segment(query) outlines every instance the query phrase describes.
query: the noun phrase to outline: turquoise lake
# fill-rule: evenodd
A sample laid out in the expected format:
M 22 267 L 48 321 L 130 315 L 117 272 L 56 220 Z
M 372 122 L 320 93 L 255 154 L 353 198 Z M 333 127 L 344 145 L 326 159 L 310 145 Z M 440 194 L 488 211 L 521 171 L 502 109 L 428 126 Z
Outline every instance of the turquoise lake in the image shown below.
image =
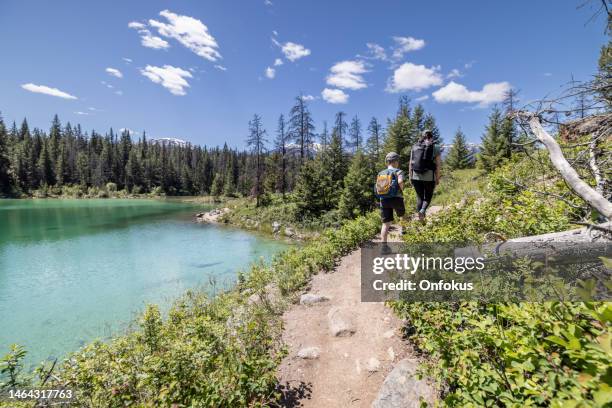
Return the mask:
M 220 226 L 195 224 L 192 216 L 204 207 L 173 200 L 102 199 L 98 200 L 0 200 L 0 354 L 6 353 L 11 342 L 25 346 L 28 352 L 27 364 L 37 363 L 45 359 L 61 357 L 96 338 L 105 339 L 122 332 L 147 303 L 157 303 L 164 311 L 173 300 L 189 288 L 202 287 L 210 291 L 214 287 L 227 287 L 234 283 L 238 271 L 247 269 L 251 263 L 262 258 L 267 260 L 286 247 L 284 243 L 239 230 Z

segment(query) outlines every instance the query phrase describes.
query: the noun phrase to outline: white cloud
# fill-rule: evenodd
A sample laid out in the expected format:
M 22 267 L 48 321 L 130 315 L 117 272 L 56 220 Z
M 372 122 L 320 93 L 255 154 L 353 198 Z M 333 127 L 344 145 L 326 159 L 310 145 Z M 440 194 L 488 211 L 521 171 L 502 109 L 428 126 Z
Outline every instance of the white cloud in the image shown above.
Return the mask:
M 393 51 L 393 58 L 397 60 L 401 59 L 405 53 L 422 49 L 425 45 L 425 41 L 421 39 L 416 39 L 412 37 L 403 37 L 397 36 L 392 38 L 396 44 Z
M 316 97 L 312 95 L 303 95 L 302 98 L 303 101 L 311 101 L 316 99 Z
M 293 62 L 299 59 L 307 56 L 311 54 L 311 51 L 303 46 L 303 45 L 291 42 L 287 42 L 281 46 L 281 49 L 286 58 L 290 61 Z M 278 42 L 277 43 L 278 46 Z
M 79 111 L 75 111 L 74 114 L 81 115 L 89 115 L 89 113 L 87 112 Z
M 32 83 L 22 84 L 21 87 L 26 90 L 35 93 L 39 93 L 66 99 L 79 99 L 75 96 L 55 88 L 50 87 L 42 85 L 36 85 Z
M 368 72 L 363 61 L 347 60 L 336 63 L 330 70 L 331 72 L 326 79 L 327 84 L 339 88 L 356 90 L 359 89 L 366 88 L 367 86 L 362 74 Z
M 219 65 L 214 65 L 214 69 L 215 68 L 222 71 L 227 71 L 227 68 L 225 66 Z
M 264 4 L 267 6 L 273 6 L 273 2 L 270 0 L 264 0 Z
M 265 74 L 268 79 L 273 79 L 275 76 L 276 72 L 274 68 L 268 67 L 267 67 L 265 71 Z
M 192 51 L 196 54 L 210 61 L 216 61 L 221 58 L 216 40 L 208 31 L 208 27 L 199 20 L 189 16 L 180 15 L 173 13 L 168 10 L 163 10 L 158 14 L 167 19 L 168 23 L 164 23 L 153 19 L 149 20 L 149 24 L 153 27 L 157 28 L 159 34 L 165 37 L 173 38 Z
M 134 61 L 130 58 L 124 57 L 122 58 L 127 64 L 128 62 L 128 64 L 133 62 Z
M 378 44 L 374 43 L 367 43 L 366 45 L 368 49 L 372 56 L 372 58 L 384 61 L 388 60 L 387 59 L 387 57 L 386 52 L 384 48 Z
M 547 77 L 551 77 L 553 74 L 549 72 L 545 72 L 547 73 L 542 74 Z
M 424 96 L 417 97 L 415 100 L 420 102 L 429 99 L 429 95 L 422 95 Z
M 473 67 L 473 65 L 477 62 L 474 60 L 471 61 L 466 63 L 465 62 L 464 67 L 465 69 L 469 69 Z
M 274 36 L 278 36 L 278 32 L 275 30 L 272 31 L 272 32 Z
M 450 73 L 447 76 L 447 78 L 458 78 L 463 76 L 463 75 L 459 70 L 455 68 L 456 69 L 452 69 Z
M 116 93 L 114 94 L 121 96 L 123 95 L 123 91 L 119 90 L 118 90 L 114 92 Z
M 153 82 L 161 85 L 170 91 L 173 95 L 185 95 L 186 93 L 185 88 L 191 87 L 185 78 L 192 78 L 192 74 L 188 71 L 180 68 L 169 65 L 165 65 L 162 67 L 147 65 L 146 68 L 141 70 L 141 74 L 148 78 Z
M 119 129 L 120 133 L 127 132 L 125 131 L 129 132 L 132 136 L 138 135 L 138 132 L 135 131 L 129 128 L 121 128 Z
M 423 65 L 418 65 L 411 63 L 404 63 L 394 71 L 393 77 L 389 79 L 387 90 L 389 92 L 399 92 L 411 90 L 418 91 L 432 86 L 441 85 L 442 83 L 442 77 L 439 72 L 440 68 L 439 66 L 434 66 L 429 68 Z
M 122 78 L 123 76 L 123 74 L 117 69 L 109 67 L 108 67 L 104 70 L 110 75 L 118 78 Z
M 512 88 L 508 82 L 502 82 L 485 84 L 481 91 L 470 91 L 463 85 L 452 81 L 432 94 L 436 102 L 445 103 L 458 102 L 477 103 L 482 107 L 495 103 L 503 101 L 505 94 Z
M 134 29 L 138 30 L 145 29 L 146 27 L 146 25 L 142 23 L 134 21 L 128 23 L 128 27 Z
M 321 95 L 324 100 L 329 103 L 336 104 L 344 104 L 348 102 L 349 97 L 350 96 L 343 91 L 339 89 L 334 89 L 326 88 L 322 91 Z
M 274 62 L 274 66 L 278 66 L 283 65 L 283 63 L 282 59 L 278 58 L 276 58 Z
M 148 48 L 159 49 L 165 49 L 170 47 L 169 43 L 161 38 L 153 35 L 151 33 L 144 24 L 137 22 L 130 22 L 128 25 L 129 28 L 132 28 L 137 30 L 141 37 L 141 45 Z M 124 58 L 125 62 L 130 62 L 133 60 Z
M 166 49 L 170 47 L 169 43 L 161 38 L 157 36 L 153 36 L 148 30 L 142 30 L 138 32 L 140 32 L 141 36 L 141 43 L 144 47 L 156 49 Z

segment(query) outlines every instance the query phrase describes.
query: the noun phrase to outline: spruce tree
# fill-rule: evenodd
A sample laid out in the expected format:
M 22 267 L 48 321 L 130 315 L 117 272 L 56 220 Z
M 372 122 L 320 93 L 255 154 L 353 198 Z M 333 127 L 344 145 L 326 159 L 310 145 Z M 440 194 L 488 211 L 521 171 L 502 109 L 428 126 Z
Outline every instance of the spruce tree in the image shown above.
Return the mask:
M 278 188 L 284 198 L 287 188 L 287 154 L 286 147 L 288 140 L 288 134 L 286 130 L 286 125 L 284 117 L 282 113 L 278 119 L 277 134 L 275 141 L 275 146 L 278 157 L 278 173 L 277 182 Z
M 349 146 L 354 153 L 358 150 L 363 147 L 362 144 L 361 123 L 358 117 L 355 115 L 351 121 L 349 133 Z
M 340 198 L 339 207 L 340 214 L 345 218 L 354 218 L 355 216 L 362 215 L 371 210 L 375 201 L 373 190 L 373 165 L 370 159 L 360 149 L 353 157 L 347 174 L 345 178 L 344 187 Z
M 260 199 L 263 193 L 263 179 L 264 163 L 263 154 L 265 149 L 266 137 L 266 131 L 263 127 L 260 115 L 255 114 L 249 124 L 249 135 L 246 142 L 247 146 L 251 148 L 251 152 L 254 156 L 255 162 L 255 178 L 254 193 L 256 200 L 256 206 L 260 207 Z
M 504 131 L 504 120 L 499 109 L 496 106 L 489 117 L 489 123 L 486 128 L 486 132 L 482 139 L 482 148 L 479 157 L 479 164 L 485 171 L 490 172 L 500 166 L 506 159 L 510 157 L 510 147 L 508 143 L 507 135 Z
M 306 102 L 302 94 L 295 98 L 295 105 L 290 109 L 289 124 L 289 131 L 295 142 L 299 146 L 300 152 L 300 161 L 302 162 L 308 156 L 312 149 L 312 145 L 314 141 L 314 123 Z
M 453 144 L 444 162 L 445 166 L 450 170 L 465 169 L 473 166 L 473 162 L 470 151 L 467 145 L 465 136 L 460 127 L 456 132 L 453 140 Z
M 320 155 L 313 160 L 306 162 L 301 168 L 299 172 L 294 193 L 294 198 L 297 212 L 296 216 L 301 219 L 306 219 L 319 216 L 324 212 L 333 208 L 333 190 L 331 186 L 334 184 L 331 179 L 330 174 L 327 172 L 323 163 L 323 157 Z
M 41 185 L 45 185 L 50 186 L 55 184 L 55 180 L 54 176 L 53 167 L 48 147 L 46 142 L 43 142 L 42 147 L 41 153 L 38 162 L 38 172 Z
M 346 124 L 343 120 L 344 112 L 338 112 L 336 116 L 336 125 L 333 130 L 329 146 L 322 155 L 322 166 L 329 175 L 329 179 L 331 183 L 330 188 L 340 192 L 343 188 L 344 178 L 347 172 L 347 159 L 343 147 L 343 133 L 346 129 Z
M 372 117 L 368 126 L 369 136 L 366 143 L 366 151 L 369 156 L 371 161 L 375 164 L 378 164 L 382 159 L 381 153 L 382 139 L 382 128 L 380 124 L 376 118 Z
M 9 196 L 14 193 L 15 184 L 11 169 L 9 157 L 8 135 L 2 118 L 0 115 L 0 195 L 5 196 Z
M 438 127 L 434 116 L 430 114 L 426 114 L 425 119 L 423 125 L 424 130 L 426 129 L 431 131 L 433 136 L 433 139 L 434 143 L 439 144 L 439 145 L 443 143 L 443 139 L 441 135 L 440 131 Z

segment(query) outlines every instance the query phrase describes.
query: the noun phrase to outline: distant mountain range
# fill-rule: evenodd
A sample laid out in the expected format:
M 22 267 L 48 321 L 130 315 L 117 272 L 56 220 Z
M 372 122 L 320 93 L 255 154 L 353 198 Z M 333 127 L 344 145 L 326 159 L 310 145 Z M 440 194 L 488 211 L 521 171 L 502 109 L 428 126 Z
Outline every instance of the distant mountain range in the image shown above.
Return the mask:
M 466 144 L 471 153 L 470 157 L 474 158 L 476 154 L 477 154 L 481 151 L 482 147 L 482 145 L 475 143 L 468 143 L 470 142 L 466 143 Z M 449 152 L 453 144 L 442 144 L 441 147 L 441 155 L 443 160 L 445 159 Z
M 180 139 L 174 138 L 158 138 L 156 139 L 150 139 L 150 143 L 157 144 L 164 146 L 175 146 L 182 147 L 186 146 L 189 142 Z

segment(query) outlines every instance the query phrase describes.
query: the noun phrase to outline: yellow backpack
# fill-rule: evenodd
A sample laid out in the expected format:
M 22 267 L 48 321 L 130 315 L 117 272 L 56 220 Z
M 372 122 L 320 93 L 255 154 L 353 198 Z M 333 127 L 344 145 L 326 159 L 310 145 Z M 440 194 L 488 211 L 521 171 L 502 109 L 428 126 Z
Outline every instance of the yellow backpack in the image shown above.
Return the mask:
M 386 169 L 381 171 L 377 176 L 375 187 L 375 193 L 378 198 L 385 198 L 396 197 L 399 186 L 396 171 L 390 169 Z

